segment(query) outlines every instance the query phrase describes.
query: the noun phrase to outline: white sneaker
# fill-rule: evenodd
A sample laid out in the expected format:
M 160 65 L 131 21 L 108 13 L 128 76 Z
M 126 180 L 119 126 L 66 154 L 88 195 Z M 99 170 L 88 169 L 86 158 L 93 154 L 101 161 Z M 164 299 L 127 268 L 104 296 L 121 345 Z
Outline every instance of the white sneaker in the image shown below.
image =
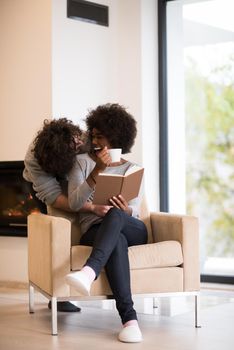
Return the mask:
M 90 290 L 91 284 L 88 278 L 85 274 L 84 272 L 79 271 L 77 272 L 71 273 L 65 276 L 67 277 L 65 277 L 67 284 L 68 284 L 76 289 L 81 295 L 88 296 L 90 295 Z
M 143 339 L 141 331 L 138 325 L 129 325 L 131 326 L 124 327 L 120 332 L 118 336 L 119 341 L 127 343 L 134 343 L 141 342 Z

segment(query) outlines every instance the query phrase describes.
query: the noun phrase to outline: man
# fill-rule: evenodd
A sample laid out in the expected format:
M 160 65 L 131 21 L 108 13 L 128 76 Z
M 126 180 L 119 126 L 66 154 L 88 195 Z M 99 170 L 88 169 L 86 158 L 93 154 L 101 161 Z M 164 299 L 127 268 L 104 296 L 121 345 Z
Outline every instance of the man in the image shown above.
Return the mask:
M 82 137 L 82 133 L 81 129 L 66 118 L 62 118 L 51 121 L 45 120 L 43 127 L 38 133 L 36 137 L 29 147 L 24 160 L 25 168 L 23 172 L 24 179 L 28 182 L 29 190 L 42 213 L 47 213 L 47 205 L 67 211 L 71 211 L 68 203 L 67 194 L 67 185 L 66 176 L 72 168 L 74 164 L 76 156 L 81 150 L 83 144 Z M 58 311 L 73 312 L 77 312 L 82 310 L 69 302 L 58 302 L 57 307 Z M 48 307 L 51 308 L 51 302 L 49 302 Z

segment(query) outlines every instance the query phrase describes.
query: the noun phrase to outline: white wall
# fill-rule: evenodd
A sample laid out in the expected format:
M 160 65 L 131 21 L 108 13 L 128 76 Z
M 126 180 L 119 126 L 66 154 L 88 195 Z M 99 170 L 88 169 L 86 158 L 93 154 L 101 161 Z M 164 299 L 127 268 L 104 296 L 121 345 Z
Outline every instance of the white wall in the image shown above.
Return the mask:
M 23 159 L 28 145 L 34 135 L 41 125 L 44 118 L 51 117 L 52 106 L 51 99 L 51 3 L 47 0 L 20 0 L 14 1 L 10 0 L 0 0 L 0 50 L 1 54 L 0 67 L 0 161 L 19 160 Z M 0 281 L 27 281 L 27 238 L 4 237 L 0 237 Z
M 145 189 L 150 208 L 155 209 L 159 207 L 158 174 L 158 98 L 157 83 L 158 79 L 157 70 L 157 5 L 155 0 L 123 0 L 113 1 L 109 0 L 95 1 L 109 6 L 109 27 L 105 27 L 72 19 L 66 18 L 66 0 L 53 0 L 53 115 L 57 117 L 66 116 L 84 126 L 83 121 L 88 109 L 107 102 L 117 102 L 127 107 L 129 111 L 136 119 L 138 123 L 138 135 L 131 154 L 126 157 L 145 166 Z
M 5 102 L 5 111 L 1 110 L 4 121 L 5 134 L 4 145 L 0 160 L 23 159 L 26 148 L 32 137 L 44 118 L 52 115 L 56 118 L 65 116 L 80 124 L 84 118 L 88 109 L 107 102 L 117 102 L 127 107 L 130 113 L 134 115 L 138 123 L 138 134 L 136 142 L 129 158 L 145 166 L 145 186 L 151 209 L 158 209 L 158 118 L 157 85 L 157 14 L 155 0 L 105 0 L 95 1 L 109 6 L 109 28 L 66 18 L 66 0 L 44 0 L 39 2 L 40 11 L 36 7 L 38 0 L 17 0 L 23 6 L 24 12 L 21 11 L 21 6 L 15 9 L 17 17 L 13 32 L 17 31 L 16 26 L 20 27 L 21 37 L 16 39 L 22 41 L 24 55 L 20 61 L 15 60 L 14 67 L 17 77 L 16 93 L 12 95 L 12 89 L 8 89 L 5 95 L 6 100 L 12 99 L 11 111 Z M 5 280 L 27 282 L 27 238 L 0 237 L 0 282 Z M 6 50 L 4 65 L 11 72 L 11 58 L 18 54 L 18 45 L 15 49 L 15 35 L 8 33 L 12 17 L 10 1 L 5 0 L 0 2 L 0 13 L 4 7 L 4 20 L 6 24 L 1 30 L 7 47 L 11 47 L 11 51 Z M 11 125 L 14 121 L 17 125 L 16 131 L 20 131 L 20 139 L 18 133 L 13 134 L 17 146 L 10 141 L 11 134 Z M 35 63 L 31 66 L 28 61 L 28 56 L 38 55 L 38 60 L 43 63 L 44 67 L 30 59 Z M 32 24 L 35 14 L 35 8 L 38 12 L 38 16 L 47 22 L 45 27 L 37 20 Z M 32 30 L 36 33 L 30 36 L 33 40 L 37 32 L 36 43 L 24 40 Z M 14 78 L 7 74 L 5 78 L 6 83 L 14 87 Z M 20 101 L 24 101 L 19 107 L 17 90 L 20 90 Z M 11 263 L 17 258 L 17 268 Z M 4 87 L 0 81 L 1 92 Z M 25 68 L 29 63 L 29 71 Z M 20 109 L 20 123 L 18 118 Z
M 107 102 L 117 102 L 126 106 L 133 115 L 140 121 L 141 115 L 141 39 L 140 0 L 123 0 L 113 1 L 109 0 L 95 1 L 109 6 L 109 27 L 94 24 L 72 19 L 66 18 L 66 0 L 53 0 L 53 80 L 53 115 L 57 117 L 64 115 L 79 123 L 84 119 L 88 109 Z M 141 142 L 138 137 L 136 147 L 133 151 L 137 160 L 142 163 L 142 150 L 137 144 Z
M 167 50 L 168 82 L 168 138 L 169 142 L 168 146 L 169 164 L 169 211 L 176 213 L 186 213 L 186 191 L 185 164 L 186 160 L 185 137 L 185 130 L 184 87 L 183 46 L 183 19 L 182 15 L 183 3 L 179 2 L 171 2 L 167 8 Z
M 146 1 L 142 0 L 141 5 L 141 84 L 141 123 L 140 127 L 141 133 L 141 139 L 140 146 L 142 150 L 143 157 L 142 162 L 145 168 L 144 180 L 145 184 L 145 192 L 147 197 L 147 201 L 150 211 L 159 210 L 159 134 L 158 101 L 158 50 L 157 39 L 158 35 L 157 28 L 157 3 L 153 0 Z
M 28 145 L 31 140 L 32 136 L 41 125 L 42 120 L 47 117 L 51 117 L 51 30 L 51 5 L 49 0 L 17 0 L 19 1 L 0 0 L 0 50 L 1 54 L 0 65 L 0 114 L 1 118 L 0 137 L 1 146 L 0 149 L 0 161 L 7 160 L 22 160 Z
M 117 69 L 116 64 L 117 59 L 116 55 L 118 38 L 117 27 L 117 7 L 118 1 L 96 1 L 109 6 L 109 17 L 110 27 L 103 26 L 72 19 L 66 17 L 66 0 L 53 0 L 53 42 L 52 46 L 53 68 L 53 116 L 60 117 L 61 115 L 68 116 L 73 120 L 79 122 L 84 119 L 88 109 L 109 101 L 117 101 L 116 80 Z

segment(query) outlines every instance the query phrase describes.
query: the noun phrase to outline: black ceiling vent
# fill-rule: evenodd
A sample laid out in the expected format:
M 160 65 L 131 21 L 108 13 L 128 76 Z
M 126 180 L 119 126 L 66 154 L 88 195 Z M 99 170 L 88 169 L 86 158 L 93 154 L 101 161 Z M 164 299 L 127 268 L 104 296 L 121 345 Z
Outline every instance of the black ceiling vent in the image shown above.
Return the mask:
M 108 6 L 103 5 L 87 1 L 81 0 L 67 0 L 67 17 L 69 18 L 76 19 L 88 22 L 105 26 L 109 26 Z

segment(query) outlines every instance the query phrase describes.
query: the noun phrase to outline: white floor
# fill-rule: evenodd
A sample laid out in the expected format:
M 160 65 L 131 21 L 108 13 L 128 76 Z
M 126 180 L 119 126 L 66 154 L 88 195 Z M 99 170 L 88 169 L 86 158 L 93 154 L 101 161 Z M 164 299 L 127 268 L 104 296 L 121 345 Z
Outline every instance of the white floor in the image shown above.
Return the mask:
M 116 338 L 121 326 L 115 308 L 111 307 L 113 303 L 91 302 L 81 302 L 82 312 L 73 314 L 59 313 L 58 320 L 58 326 L 59 336 L 50 336 L 51 314 L 47 306 L 47 300 L 38 293 L 35 298 L 35 314 L 28 314 L 28 300 L 27 291 L 5 288 L 1 287 L 0 292 L 0 350 L 18 350 L 79 349 L 85 350 L 114 349 L 185 350 L 231 350 L 234 346 L 234 291 L 214 290 L 203 289 L 201 295 L 201 316 L 202 328 L 198 329 L 194 328 L 194 319 L 193 304 L 191 298 L 157 299 L 154 309 L 152 299 L 135 299 L 135 306 L 138 312 L 139 321 L 145 340 L 139 344 L 125 344 L 118 342 Z

